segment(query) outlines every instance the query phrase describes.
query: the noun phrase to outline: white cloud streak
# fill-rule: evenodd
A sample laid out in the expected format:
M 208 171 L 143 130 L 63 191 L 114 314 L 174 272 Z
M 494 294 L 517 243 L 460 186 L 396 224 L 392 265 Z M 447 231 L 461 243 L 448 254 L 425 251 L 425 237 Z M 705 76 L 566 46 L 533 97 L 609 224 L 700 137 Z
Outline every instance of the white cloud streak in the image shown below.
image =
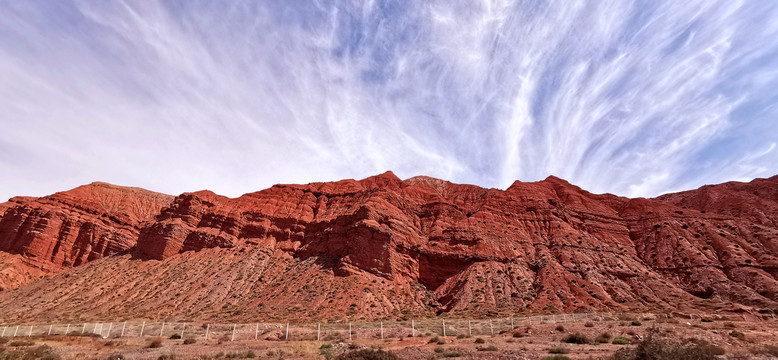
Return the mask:
M 143 187 L 172 194 L 207 188 L 233 197 L 281 182 L 304 182 L 366 177 L 390 169 L 403 178 L 421 174 L 490 187 L 507 187 L 514 180 L 539 180 L 552 173 L 593 191 L 635 196 L 650 196 L 715 182 L 772 175 L 778 171 L 778 122 L 778 40 L 777 7 L 766 1 L 645 2 L 450 2 L 211 2 L 97 1 L 57 2 L 5 2 L 0 8 L 0 196 L 41 195 L 97 180 Z

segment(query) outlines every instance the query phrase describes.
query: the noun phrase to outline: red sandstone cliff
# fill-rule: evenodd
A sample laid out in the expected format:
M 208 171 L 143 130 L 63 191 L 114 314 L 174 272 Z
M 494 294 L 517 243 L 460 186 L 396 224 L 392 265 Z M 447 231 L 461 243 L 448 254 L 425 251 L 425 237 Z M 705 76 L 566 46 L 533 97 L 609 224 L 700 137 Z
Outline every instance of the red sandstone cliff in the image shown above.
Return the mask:
M 0 275 L 0 289 L 16 287 L 43 275 L 55 272 L 93 260 L 127 251 L 135 246 L 141 227 L 158 213 L 162 207 L 170 203 L 174 197 L 137 188 L 130 188 L 101 183 L 93 183 L 67 191 L 40 198 L 26 197 L 16 197 L 0 205 L 0 252 L 21 255 L 13 257 L 7 256 L 10 260 L 4 262 L 5 270 L 0 269 L 0 274 L 12 272 L 8 264 L 13 263 L 17 274 L 11 278 Z M 26 268 L 23 272 L 18 268 Z
M 433 315 L 437 313 L 494 315 L 593 309 L 729 310 L 778 311 L 778 215 L 775 205 L 778 178 L 760 179 L 748 184 L 724 184 L 652 199 L 635 199 L 592 194 L 555 177 L 534 183 L 517 182 L 504 191 L 422 177 L 402 181 L 391 172 L 365 179 L 303 185 L 280 185 L 232 199 L 205 191 L 180 195 L 141 228 L 128 220 L 105 226 L 106 231 L 138 238 L 132 255 L 111 256 L 0 295 L 0 305 L 8 310 L 6 316 L 68 317 L 72 315 L 180 318 L 382 318 Z M 73 256 L 81 262 L 130 249 L 135 240 L 90 245 L 96 255 Z M 0 250 L 14 232 L 2 229 L 13 208 L 0 221 Z M 54 251 L 38 250 L 45 258 L 58 259 Z M 15 303 L 13 299 L 21 296 L 38 300 L 28 303 Z M 150 217 L 126 215 L 142 225 Z

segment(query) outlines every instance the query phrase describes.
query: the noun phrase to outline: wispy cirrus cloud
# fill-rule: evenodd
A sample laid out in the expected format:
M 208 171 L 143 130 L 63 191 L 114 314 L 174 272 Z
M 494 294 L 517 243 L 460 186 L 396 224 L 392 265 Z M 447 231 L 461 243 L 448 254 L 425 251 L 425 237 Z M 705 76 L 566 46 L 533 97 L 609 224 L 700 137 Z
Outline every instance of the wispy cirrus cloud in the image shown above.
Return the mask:
M 43 194 L 95 180 L 138 186 L 171 193 L 207 188 L 234 196 L 282 182 L 304 182 L 368 176 L 392 168 L 401 178 L 421 174 L 485 186 L 506 187 L 514 180 L 539 180 L 552 173 L 593 191 L 646 196 L 722 181 L 774 175 L 778 162 L 778 90 L 778 7 L 768 2 L 751 1 L 657 2 L 511 2 L 273 2 L 33 1 L 4 3 L 0 8 L 0 157 L 0 195 Z

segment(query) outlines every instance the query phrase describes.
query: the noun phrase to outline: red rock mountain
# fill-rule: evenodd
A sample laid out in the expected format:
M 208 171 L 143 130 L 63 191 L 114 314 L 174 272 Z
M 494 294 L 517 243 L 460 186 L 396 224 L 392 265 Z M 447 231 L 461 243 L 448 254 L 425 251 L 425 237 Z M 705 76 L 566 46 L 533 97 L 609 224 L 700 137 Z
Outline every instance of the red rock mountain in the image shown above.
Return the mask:
M 135 246 L 140 230 L 144 223 L 153 219 L 163 206 L 170 204 L 174 197 L 136 188 L 128 188 L 102 183 L 95 183 L 40 198 L 16 197 L 0 205 L 0 255 L 5 259 L 0 266 L 0 290 L 16 287 L 44 275 L 82 264 L 88 261 L 129 251 Z
M 14 198 L 0 221 L 0 249 L 52 275 L 0 294 L 1 320 L 145 318 L 154 319 L 367 319 L 433 316 L 444 312 L 452 316 L 500 316 L 520 313 L 598 310 L 714 311 L 772 312 L 778 309 L 778 176 L 749 183 L 728 183 L 646 200 L 592 194 L 555 177 L 533 183 L 516 182 L 505 191 L 457 184 L 426 177 L 401 180 L 390 172 L 365 179 L 303 185 L 280 185 L 232 199 L 204 191 L 172 197 L 136 189 L 94 184 L 39 199 Z M 109 199 L 102 205 L 96 191 Z M 10 289 L 24 280 L 4 284 Z

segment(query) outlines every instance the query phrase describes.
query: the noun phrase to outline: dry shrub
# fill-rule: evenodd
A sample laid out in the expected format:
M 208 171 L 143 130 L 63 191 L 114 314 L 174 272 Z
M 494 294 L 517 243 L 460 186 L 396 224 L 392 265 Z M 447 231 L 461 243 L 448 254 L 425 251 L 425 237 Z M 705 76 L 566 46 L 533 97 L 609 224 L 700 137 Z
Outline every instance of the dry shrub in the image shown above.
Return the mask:
M 363 349 L 361 350 L 353 351 L 346 353 L 340 355 L 334 358 L 334 360 L 401 360 L 398 356 L 391 352 L 384 351 L 379 349 Z
M 162 347 L 162 339 L 158 337 L 151 339 L 151 340 L 147 346 L 149 348 L 158 348 Z
M 249 350 L 244 352 L 239 352 L 229 353 L 225 355 L 226 360 L 227 359 L 243 359 L 256 358 L 256 354 L 251 350 Z
M 595 344 L 600 344 L 607 343 L 611 341 L 611 335 L 608 333 L 602 333 L 595 338 Z
M 619 350 L 609 359 L 614 360 L 715 360 L 720 355 L 725 353 L 723 349 L 719 347 L 702 340 L 693 339 L 682 343 L 665 338 L 660 338 L 655 330 L 650 330 L 643 341 L 638 342 L 634 348 L 624 349 Z
M 737 331 L 733 331 L 729 333 L 730 336 L 741 340 L 745 338 L 745 334 L 741 332 Z
M 589 338 L 584 335 L 580 333 L 572 333 L 574 334 L 570 334 L 563 339 L 563 342 L 575 344 L 587 344 L 591 342 Z
M 34 342 L 30 340 L 14 340 L 16 341 L 11 341 L 9 344 L 9 346 L 18 347 L 27 347 L 35 345 L 35 342 Z
M 490 346 L 482 347 L 478 347 L 477 350 L 480 351 L 496 351 L 498 350 L 496 346 L 492 345 L 488 345 Z
M 612 340 L 612 344 L 623 345 L 629 344 L 631 342 L 625 337 L 620 336 L 618 337 L 617 337 Z
M 5 352 L 0 351 L 0 360 L 59 360 L 60 356 L 54 352 L 52 348 L 46 345 L 42 345 L 37 347 L 28 349 Z
M 548 352 L 552 354 L 567 354 L 568 352 L 568 350 L 566 348 L 562 347 L 554 347 L 548 350 Z

